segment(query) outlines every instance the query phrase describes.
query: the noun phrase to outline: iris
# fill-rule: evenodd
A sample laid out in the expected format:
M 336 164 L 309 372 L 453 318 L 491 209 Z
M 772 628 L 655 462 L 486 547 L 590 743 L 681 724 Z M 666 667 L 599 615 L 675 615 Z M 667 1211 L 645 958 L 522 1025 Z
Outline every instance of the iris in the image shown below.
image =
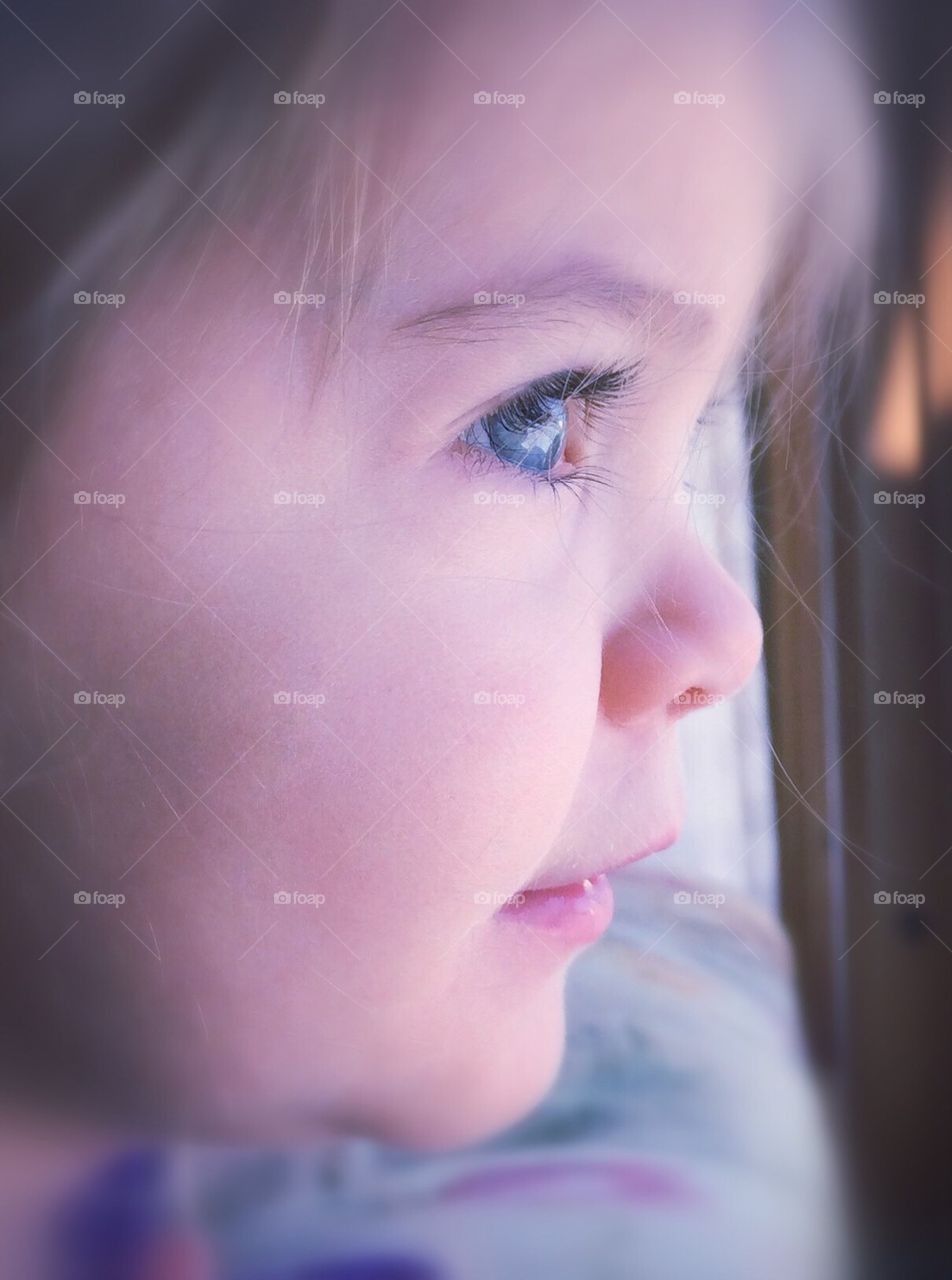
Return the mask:
M 460 441 L 492 453 L 502 461 L 534 473 L 543 474 L 552 470 L 561 459 L 565 445 L 569 421 L 568 403 L 563 396 L 546 394 L 534 386 L 495 410 L 481 417 L 461 434 Z

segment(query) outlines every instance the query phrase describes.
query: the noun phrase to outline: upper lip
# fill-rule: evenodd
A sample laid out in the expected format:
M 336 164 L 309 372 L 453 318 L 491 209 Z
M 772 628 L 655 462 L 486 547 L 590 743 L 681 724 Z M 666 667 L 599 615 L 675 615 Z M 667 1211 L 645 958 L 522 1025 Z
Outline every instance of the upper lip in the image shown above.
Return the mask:
M 591 880 L 619 869 L 625 866 L 668 848 L 674 844 L 680 833 L 680 822 L 674 822 L 663 833 L 638 849 L 603 866 L 580 873 L 576 873 L 566 868 L 556 868 L 538 877 L 526 886 L 524 891 L 553 889 L 580 883 L 586 879 Z

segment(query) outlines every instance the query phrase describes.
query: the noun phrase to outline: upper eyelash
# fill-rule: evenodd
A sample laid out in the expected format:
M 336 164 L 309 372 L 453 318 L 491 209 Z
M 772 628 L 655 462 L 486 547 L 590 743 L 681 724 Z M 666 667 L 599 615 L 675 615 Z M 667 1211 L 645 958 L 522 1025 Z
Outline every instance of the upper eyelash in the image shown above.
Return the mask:
M 564 370 L 540 379 L 529 388 L 527 392 L 561 400 L 581 399 L 590 407 L 597 407 L 609 404 L 617 405 L 635 385 L 641 362 L 625 366 L 610 366 L 603 368 Z
M 626 366 L 611 366 L 600 369 L 595 368 L 562 370 L 538 379 L 481 416 L 488 418 L 507 410 L 517 409 L 539 398 L 567 401 L 574 399 L 584 400 L 588 407 L 597 407 L 609 404 L 616 405 L 634 385 L 640 366 L 640 362 Z
M 630 364 L 583 369 L 566 369 L 540 378 L 481 416 L 486 418 L 507 410 L 513 410 L 537 397 L 561 400 L 581 399 L 585 402 L 586 412 L 583 425 L 590 435 L 596 423 L 591 411 L 607 408 L 616 409 L 626 401 L 630 404 L 637 403 L 633 393 L 638 388 L 643 359 Z M 557 475 L 528 471 L 486 452 L 471 450 L 468 458 L 473 466 L 496 467 L 519 471 L 531 484 L 546 483 L 552 491 L 563 487 L 581 495 L 583 491 L 595 486 L 614 487 L 612 473 L 602 467 L 581 465 L 566 474 Z M 734 387 L 725 392 L 714 396 L 698 416 L 692 427 L 687 447 L 688 458 L 696 452 L 706 429 L 717 420 L 720 411 L 733 401 Z

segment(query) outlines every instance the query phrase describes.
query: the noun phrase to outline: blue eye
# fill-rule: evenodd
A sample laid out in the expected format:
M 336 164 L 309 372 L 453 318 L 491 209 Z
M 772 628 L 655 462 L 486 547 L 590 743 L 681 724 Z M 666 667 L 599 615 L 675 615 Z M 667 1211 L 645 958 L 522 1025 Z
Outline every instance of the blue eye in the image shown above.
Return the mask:
M 536 385 L 473 423 L 459 436 L 460 441 L 493 454 L 501 461 L 536 474 L 549 473 L 561 460 L 568 432 L 569 410 L 566 396 L 547 394 Z
M 599 413 L 611 418 L 621 406 L 634 403 L 633 395 L 641 368 L 640 361 L 627 366 L 590 369 L 563 370 L 538 380 L 494 410 L 481 416 L 457 437 L 457 443 L 490 456 L 534 479 L 540 478 L 554 488 L 573 488 L 610 483 L 609 474 L 603 468 L 577 465 L 576 460 L 565 457 L 572 432 L 580 430 L 591 436 Z M 580 452 L 580 442 L 575 440 L 569 454 Z

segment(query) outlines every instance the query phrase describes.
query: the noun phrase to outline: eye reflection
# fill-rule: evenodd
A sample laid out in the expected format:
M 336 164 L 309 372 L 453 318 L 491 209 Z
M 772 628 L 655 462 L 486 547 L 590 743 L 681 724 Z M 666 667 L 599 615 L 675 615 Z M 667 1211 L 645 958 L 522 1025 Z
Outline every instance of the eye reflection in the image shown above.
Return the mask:
M 494 454 L 501 461 L 537 474 L 543 474 L 552 470 L 562 458 L 568 432 L 569 408 L 565 398 L 545 394 L 536 388 L 531 388 L 478 420 L 460 434 L 459 441 Z

